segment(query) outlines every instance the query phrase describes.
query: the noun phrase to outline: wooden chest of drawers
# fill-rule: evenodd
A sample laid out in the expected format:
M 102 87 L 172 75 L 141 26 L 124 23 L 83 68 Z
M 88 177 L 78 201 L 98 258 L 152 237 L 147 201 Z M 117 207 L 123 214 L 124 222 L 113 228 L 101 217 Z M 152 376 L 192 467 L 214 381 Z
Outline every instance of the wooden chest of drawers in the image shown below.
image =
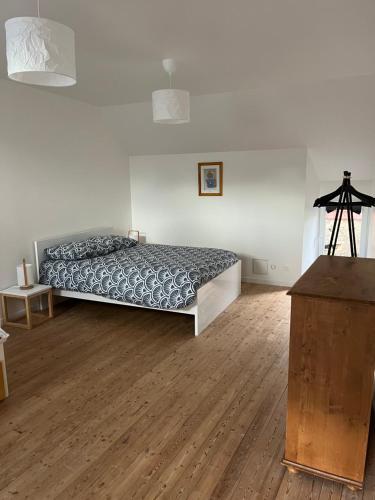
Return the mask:
M 296 283 L 289 292 L 292 297 L 288 391 L 288 405 L 285 454 L 283 464 L 292 469 L 301 470 L 342 482 L 354 488 L 363 488 L 365 464 L 374 380 L 375 354 L 375 259 L 368 259 L 330 256 L 321 256 Z

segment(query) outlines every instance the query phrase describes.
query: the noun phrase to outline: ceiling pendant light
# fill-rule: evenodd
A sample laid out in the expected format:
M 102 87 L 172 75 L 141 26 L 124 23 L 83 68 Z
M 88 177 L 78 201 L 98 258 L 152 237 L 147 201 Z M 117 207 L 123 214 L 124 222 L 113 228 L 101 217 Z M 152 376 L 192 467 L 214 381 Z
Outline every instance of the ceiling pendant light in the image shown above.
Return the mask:
M 176 62 L 172 59 L 164 59 L 162 62 L 164 70 L 169 74 L 170 84 L 170 89 L 155 90 L 152 94 L 153 116 L 153 121 L 156 123 L 175 124 L 190 123 L 190 99 L 189 92 L 185 90 L 180 90 L 172 88 L 172 76 L 176 69 Z
M 18 17 L 10 19 L 5 22 L 6 36 L 6 49 L 8 68 L 8 75 L 10 79 L 29 84 L 57 87 L 71 86 L 76 83 L 75 49 L 74 32 L 71 28 L 51 20 L 39 17 L 39 0 L 37 0 L 38 12 L 38 17 Z

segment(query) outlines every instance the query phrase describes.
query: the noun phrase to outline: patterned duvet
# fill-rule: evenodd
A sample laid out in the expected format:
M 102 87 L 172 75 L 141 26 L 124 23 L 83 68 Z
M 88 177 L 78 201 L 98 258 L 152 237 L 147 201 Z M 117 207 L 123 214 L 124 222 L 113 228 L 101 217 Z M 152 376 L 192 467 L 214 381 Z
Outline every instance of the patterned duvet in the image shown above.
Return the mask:
M 179 247 L 175 246 L 144 244 L 139 244 L 132 247 L 117 251 L 101 257 L 79 260 L 47 260 L 42 262 L 40 270 L 40 283 L 50 285 L 55 288 L 97 294 L 108 298 L 149 307 L 168 309 L 184 308 L 194 302 L 198 288 L 224 271 L 238 261 L 237 255 L 230 251 L 208 248 Z

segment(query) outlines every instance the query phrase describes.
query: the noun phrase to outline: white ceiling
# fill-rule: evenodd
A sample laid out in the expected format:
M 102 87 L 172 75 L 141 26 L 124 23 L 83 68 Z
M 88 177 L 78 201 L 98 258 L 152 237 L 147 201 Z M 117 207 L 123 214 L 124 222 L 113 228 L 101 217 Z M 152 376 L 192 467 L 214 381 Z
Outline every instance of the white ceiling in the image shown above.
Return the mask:
M 101 108 L 115 137 L 128 153 L 132 155 L 213 152 L 241 150 L 297 148 L 308 148 L 315 167 L 321 179 L 330 180 L 341 179 L 343 170 L 353 171 L 353 179 L 375 179 L 375 75 L 315 83 L 289 85 L 252 91 L 224 93 L 193 97 L 191 101 L 191 123 L 179 126 L 161 126 L 153 123 L 150 103 L 133 104 Z
M 375 73 L 375 0 L 102 0 L 40 0 L 41 16 L 51 18 L 71 26 L 76 31 L 77 61 L 79 84 L 73 88 L 64 89 L 57 92 L 98 105 L 121 104 L 150 100 L 152 90 L 165 86 L 168 82 L 159 62 L 166 57 L 173 57 L 180 63 L 175 85 L 190 90 L 193 95 L 242 90 L 289 83 L 321 81 Z M 36 14 L 36 0 L 2 0 L 0 8 L 1 23 L 10 17 Z M 2 77 L 6 75 L 5 55 L 2 49 L 0 70 Z M 1 30 L 1 45 L 4 46 L 4 30 Z
M 128 104 L 124 106 L 102 109 L 128 153 L 139 154 L 198 152 L 243 149 L 308 147 L 321 178 L 337 179 L 345 168 L 353 171 L 354 178 L 375 178 L 375 0 L 40 0 L 41 15 L 71 26 L 76 32 L 78 83 L 75 87 L 51 91 L 100 106 Z M 167 85 L 167 78 L 161 67 L 161 60 L 166 57 L 174 57 L 179 65 L 175 86 L 188 89 L 194 97 L 192 101 L 192 122 L 187 125 L 168 127 L 153 124 L 150 103 L 152 91 Z M 36 0 L 0 0 L 0 22 L 15 16 L 36 14 Z M 6 78 L 5 43 L 4 30 L 0 28 L 0 76 Z

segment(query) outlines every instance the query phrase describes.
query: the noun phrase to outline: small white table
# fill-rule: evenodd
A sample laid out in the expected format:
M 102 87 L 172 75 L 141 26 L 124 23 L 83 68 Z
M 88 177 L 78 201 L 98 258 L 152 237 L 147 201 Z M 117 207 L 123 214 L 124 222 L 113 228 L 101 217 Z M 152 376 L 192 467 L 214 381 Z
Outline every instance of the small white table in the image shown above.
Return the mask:
M 25 290 L 20 289 L 18 286 L 13 286 L 7 289 L 0 291 L 2 306 L 4 317 L 4 326 L 12 326 L 30 329 L 33 327 L 32 320 L 33 315 L 44 318 L 46 320 L 53 317 L 53 304 L 52 287 L 48 285 L 35 284 L 33 288 Z M 23 300 L 25 304 L 26 323 L 11 321 L 8 314 L 8 298 Z M 48 297 L 48 315 L 32 313 L 31 305 L 31 301 L 36 298 L 40 298 L 45 293 Z

